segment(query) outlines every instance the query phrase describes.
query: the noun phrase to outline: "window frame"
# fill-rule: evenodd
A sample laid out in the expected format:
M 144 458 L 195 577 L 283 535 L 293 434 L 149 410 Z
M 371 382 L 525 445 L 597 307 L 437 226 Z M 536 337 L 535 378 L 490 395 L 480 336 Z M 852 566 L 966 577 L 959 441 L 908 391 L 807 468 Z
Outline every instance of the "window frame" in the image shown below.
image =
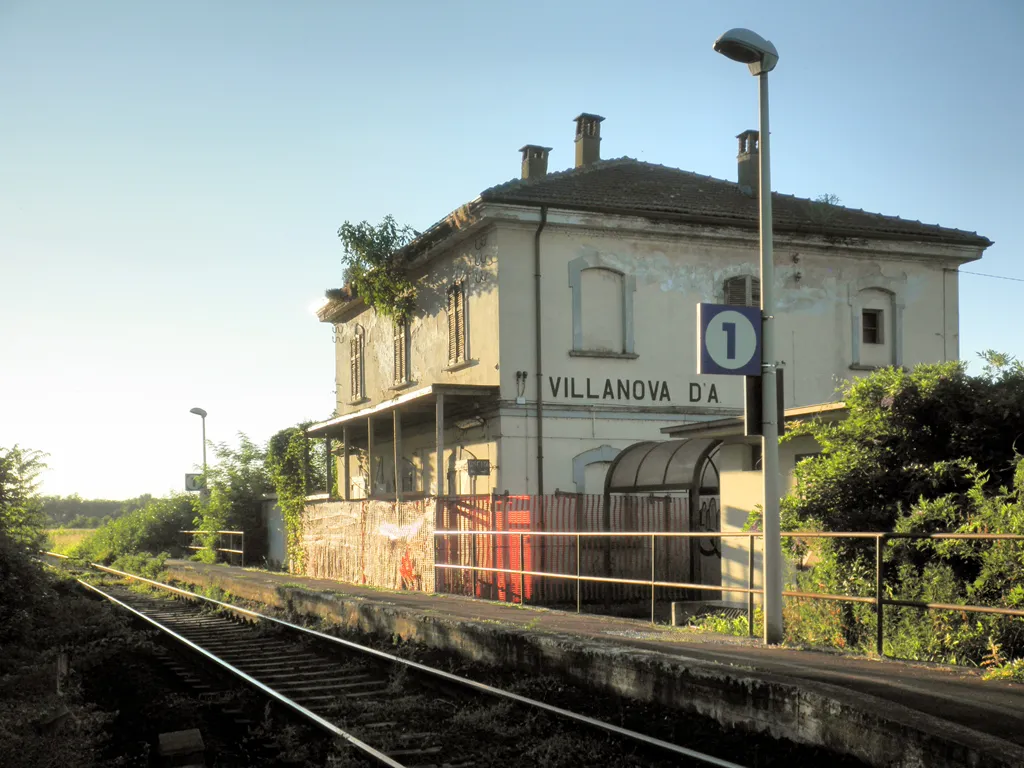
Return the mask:
M 409 339 L 409 325 L 408 320 L 394 320 L 393 325 L 393 386 L 398 387 L 406 385 L 410 382 L 409 369 L 409 354 L 410 350 Z
M 636 278 L 602 255 L 595 250 L 589 250 L 568 263 L 569 286 L 572 293 L 572 345 L 568 355 L 579 357 L 591 357 L 625 359 L 636 359 L 634 321 L 634 296 L 636 289 Z M 583 346 L 582 285 L 582 273 L 589 269 L 602 269 L 618 274 L 622 282 L 622 314 L 623 348 L 620 352 L 590 349 Z
M 350 382 L 350 403 L 358 403 L 366 400 L 365 383 L 365 333 L 362 325 L 356 325 L 353 329 L 352 336 L 349 341 Z
M 468 318 L 466 308 L 466 300 L 465 279 L 459 279 L 452 282 L 446 290 L 446 307 L 448 331 L 448 368 L 462 365 L 470 361 L 468 337 Z
M 863 344 L 880 345 L 884 345 L 886 341 L 884 329 L 885 327 L 885 310 L 874 308 L 863 308 L 861 311 L 861 340 Z M 874 326 L 870 328 L 868 326 L 868 318 L 874 318 Z M 874 333 L 874 339 L 868 339 L 869 331 Z

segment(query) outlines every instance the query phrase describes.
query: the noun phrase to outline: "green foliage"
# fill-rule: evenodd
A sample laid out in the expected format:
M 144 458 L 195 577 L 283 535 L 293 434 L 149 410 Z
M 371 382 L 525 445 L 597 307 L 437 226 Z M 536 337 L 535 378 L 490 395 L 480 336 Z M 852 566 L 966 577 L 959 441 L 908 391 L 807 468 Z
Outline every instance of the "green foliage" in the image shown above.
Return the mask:
M 301 544 L 301 524 L 307 491 L 306 480 L 308 475 L 311 487 L 325 489 L 327 483 L 322 444 L 320 448 L 320 455 L 315 457 L 308 453 L 304 431 L 309 423 L 305 423 L 279 431 L 269 440 L 267 451 L 267 466 L 278 497 L 278 505 L 281 509 L 285 527 L 290 570 L 301 572 L 304 565 L 304 554 Z
M 142 507 L 153 498 L 148 494 L 127 501 L 82 499 L 77 493 L 65 497 L 57 496 L 42 496 L 43 509 L 49 527 L 88 528 L 96 528 L 123 514 Z
M 345 283 L 368 305 L 381 314 L 401 321 L 407 319 L 414 309 L 417 295 L 416 287 L 395 258 L 395 253 L 415 238 L 416 234 L 410 227 L 399 227 L 392 216 L 387 215 L 379 225 L 374 226 L 365 221 L 355 224 L 346 221 L 337 231 L 344 248 Z M 332 292 L 328 292 L 328 299 L 337 298 Z
M 786 439 L 811 434 L 824 449 L 821 456 L 796 466 L 796 488 L 781 504 L 783 528 L 793 530 L 1000 533 L 1024 534 L 1024 458 L 1015 451 L 1024 421 L 1024 368 L 1011 357 L 991 352 L 983 354 L 987 366 L 981 376 L 969 376 L 963 363 L 922 365 L 909 372 L 888 368 L 846 386 L 847 419 L 835 423 L 809 422 L 792 429 Z M 885 545 L 885 589 L 889 598 L 922 602 L 1024 607 L 1024 545 L 1014 541 L 892 540 Z M 956 663 L 980 663 L 992 641 L 1013 655 L 1024 655 L 1024 620 L 998 616 L 892 607 L 885 609 L 886 652 L 893 656 Z M 791 558 L 814 564 L 797 576 L 802 590 L 873 597 L 875 547 L 871 540 L 793 540 L 786 545 Z M 873 650 L 876 627 L 874 606 L 802 600 L 787 605 L 787 635 L 792 641 Z
M 24 547 L 38 549 L 45 539 L 45 517 L 38 491 L 38 477 L 46 467 L 44 462 L 45 454 L 35 450 L 22 448 L 15 444 L 12 448 L 0 448 L 0 525 L 15 543 Z
M 165 551 L 177 554 L 182 552 L 183 538 L 179 532 L 191 528 L 194 523 L 195 513 L 193 498 L 184 494 L 176 494 L 166 498 L 152 500 L 143 507 L 112 521 L 98 530 L 69 553 L 74 558 L 105 564 L 109 564 L 121 556 L 148 553 L 154 554 Z
M 690 618 L 687 627 L 698 631 L 716 633 L 742 637 L 749 636 L 749 623 L 746 614 L 734 617 L 713 612 Z M 763 630 L 763 610 L 757 607 L 754 614 L 754 634 L 759 635 Z
M 239 432 L 237 448 L 223 443 L 213 445 L 215 460 L 208 468 L 206 482 L 209 492 L 208 497 L 195 497 L 197 529 L 205 531 L 230 530 L 241 530 L 246 532 L 245 546 L 251 552 L 264 552 L 266 547 L 266 534 L 262 512 L 262 499 L 273 488 L 266 464 L 266 448 L 251 441 L 245 434 Z M 199 552 L 194 559 L 216 562 L 216 554 L 213 550 L 217 537 L 211 534 L 198 537 L 207 549 Z

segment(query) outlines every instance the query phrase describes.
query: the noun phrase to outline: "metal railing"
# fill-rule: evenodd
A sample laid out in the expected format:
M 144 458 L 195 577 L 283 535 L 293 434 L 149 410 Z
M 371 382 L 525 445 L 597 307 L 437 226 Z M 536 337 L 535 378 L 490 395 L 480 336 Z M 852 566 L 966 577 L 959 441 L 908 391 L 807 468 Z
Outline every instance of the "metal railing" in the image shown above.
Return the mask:
M 245 531 L 222 531 L 180 530 L 180 534 L 193 536 L 185 547 L 188 549 L 198 551 L 211 549 L 215 552 L 227 554 L 229 562 L 233 556 L 238 556 L 240 566 L 244 566 L 245 558 Z M 198 535 L 215 536 L 214 546 L 204 546 L 195 539 Z M 225 546 L 219 546 L 222 542 Z M 221 537 L 226 537 L 223 541 Z
M 651 591 L 651 622 L 655 623 L 656 590 L 660 588 L 692 589 L 707 592 L 745 593 L 749 636 L 754 634 L 754 595 L 761 595 L 764 600 L 764 588 L 754 586 L 756 540 L 763 540 L 763 532 L 593 532 L 440 530 L 433 533 L 435 537 L 472 536 L 471 556 L 472 564 L 435 563 L 435 569 L 472 572 L 473 592 L 475 596 L 477 572 L 500 573 L 519 577 L 521 603 L 526 603 L 525 577 L 573 580 L 576 584 L 576 611 L 582 613 L 582 583 L 597 583 L 648 586 Z M 1024 610 L 989 606 L 919 602 L 885 597 L 885 576 L 884 545 L 889 540 L 943 540 L 1024 541 L 1024 535 L 1004 534 L 825 532 L 797 532 L 781 532 L 781 537 L 795 539 L 832 538 L 874 539 L 875 545 L 875 596 L 838 595 L 794 590 L 783 590 L 783 597 L 874 604 L 877 624 L 876 649 L 879 655 L 884 655 L 884 606 L 890 606 L 1024 617 Z M 656 540 L 665 538 L 741 538 L 747 540 L 747 587 L 656 580 Z M 646 580 L 583 575 L 581 571 L 581 545 L 584 538 L 622 539 L 627 538 L 646 538 L 650 540 L 651 578 Z M 576 540 L 576 573 L 565 573 L 529 570 L 525 569 L 525 541 L 527 537 L 561 537 Z M 497 568 L 477 565 L 477 536 L 518 538 L 519 568 Z

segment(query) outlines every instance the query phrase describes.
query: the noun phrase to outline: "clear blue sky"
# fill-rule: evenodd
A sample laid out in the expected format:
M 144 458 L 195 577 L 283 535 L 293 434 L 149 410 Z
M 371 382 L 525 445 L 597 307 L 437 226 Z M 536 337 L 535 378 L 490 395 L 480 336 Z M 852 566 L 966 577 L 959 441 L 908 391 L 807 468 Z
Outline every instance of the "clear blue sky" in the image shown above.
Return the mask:
M 206 407 L 210 439 L 229 442 L 239 430 L 259 440 L 302 419 L 327 418 L 333 410 L 334 370 L 330 327 L 318 324 L 309 309 L 342 276 L 336 229 L 345 219 L 377 221 L 387 213 L 421 230 L 490 185 L 519 175 L 519 146 L 531 142 L 553 146 L 552 167 L 572 165 L 572 117 L 584 110 L 604 115 L 602 156 L 629 156 L 730 179 L 735 177 L 735 133 L 757 125 L 756 80 L 710 49 L 715 36 L 733 26 L 750 26 L 776 43 L 782 57 L 772 80 L 773 185 L 779 191 L 810 197 L 834 193 L 845 205 L 978 231 L 997 242 L 971 270 L 1023 279 L 1024 89 L 1021 76 L 1024 4 L 1017 2 L 614 2 L 169 2 L 6 0 L 0 4 L 0 447 L 19 443 L 51 454 L 45 491 L 117 498 L 181 487 L 183 474 L 200 461 L 199 421 L 188 408 Z M 961 351 L 966 359 L 988 346 L 1024 357 L 1019 283 L 964 275 L 961 279 Z

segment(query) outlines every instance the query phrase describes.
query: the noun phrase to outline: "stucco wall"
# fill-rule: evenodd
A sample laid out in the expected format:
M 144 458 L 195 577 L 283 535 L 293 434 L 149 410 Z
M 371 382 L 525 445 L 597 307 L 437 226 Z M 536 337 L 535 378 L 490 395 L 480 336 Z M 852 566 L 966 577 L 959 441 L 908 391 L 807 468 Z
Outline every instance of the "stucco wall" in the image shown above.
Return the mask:
M 673 229 L 648 223 L 640 229 L 598 229 L 609 222 L 607 216 L 552 215 L 541 237 L 542 268 L 543 394 L 546 401 L 638 407 L 743 406 L 740 378 L 697 375 L 696 308 L 699 302 L 724 302 L 724 280 L 735 275 L 758 275 L 758 244 L 751 233 Z M 926 247 L 910 244 L 832 244 L 779 237 L 776 244 L 777 351 L 786 368 L 786 406 L 806 405 L 837 400 L 835 389 L 842 380 L 862 373 L 854 369 L 853 330 L 859 327 L 858 305 L 884 309 L 887 331 L 885 345 L 861 345 L 862 365 L 891 365 L 897 307 L 901 316 L 902 365 L 955 359 L 958 350 L 956 280 L 950 255 L 935 247 L 931 260 Z M 515 370 L 530 370 L 526 397 L 536 399 L 533 247 L 535 222 L 499 225 L 499 286 L 504 299 L 501 306 L 502 390 L 504 398 L 515 395 Z M 572 264 L 581 258 L 594 267 L 617 270 L 635 280 L 632 321 L 635 358 L 573 356 Z M 628 390 L 643 396 L 622 397 L 619 380 L 629 381 Z M 611 379 L 612 396 L 605 389 Z
M 751 468 L 751 446 L 738 443 L 723 445 L 714 457 L 720 474 L 721 531 L 743 531 L 751 511 L 763 502 L 763 478 L 761 470 Z M 722 545 L 722 586 L 748 587 L 749 540 L 744 538 L 724 538 Z M 814 439 L 808 436 L 801 436 L 782 443 L 779 448 L 780 490 L 787 494 L 794 486 L 795 481 L 793 472 L 797 457 L 820 452 L 820 447 Z M 755 544 L 754 588 L 762 588 L 763 544 L 759 538 Z M 723 600 L 729 604 L 745 605 L 745 596 L 741 593 L 723 593 Z M 794 575 L 791 570 L 783 576 L 791 583 Z
M 414 274 L 418 287 L 417 310 L 409 322 L 408 364 L 409 384 L 397 388 L 394 381 L 393 321 L 367 308 L 337 324 L 335 338 L 337 413 L 343 415 L 390 399 L 403 392 L 433 383 L 491 385 L 498 384 L 498 353 L 497 239 L 493 231 L 484 231 L 457 244 L 431 261 L 428 274 Z M 455 280 L 462 280 L 465 286 L 468 348 L 468 360 L 466 364 L 449 369 L 448 340 L 447 289 Z M 352 401 L 350 381 L 350 342 L 357 325 L 362 326 L 364 335 L 364 399 Z

